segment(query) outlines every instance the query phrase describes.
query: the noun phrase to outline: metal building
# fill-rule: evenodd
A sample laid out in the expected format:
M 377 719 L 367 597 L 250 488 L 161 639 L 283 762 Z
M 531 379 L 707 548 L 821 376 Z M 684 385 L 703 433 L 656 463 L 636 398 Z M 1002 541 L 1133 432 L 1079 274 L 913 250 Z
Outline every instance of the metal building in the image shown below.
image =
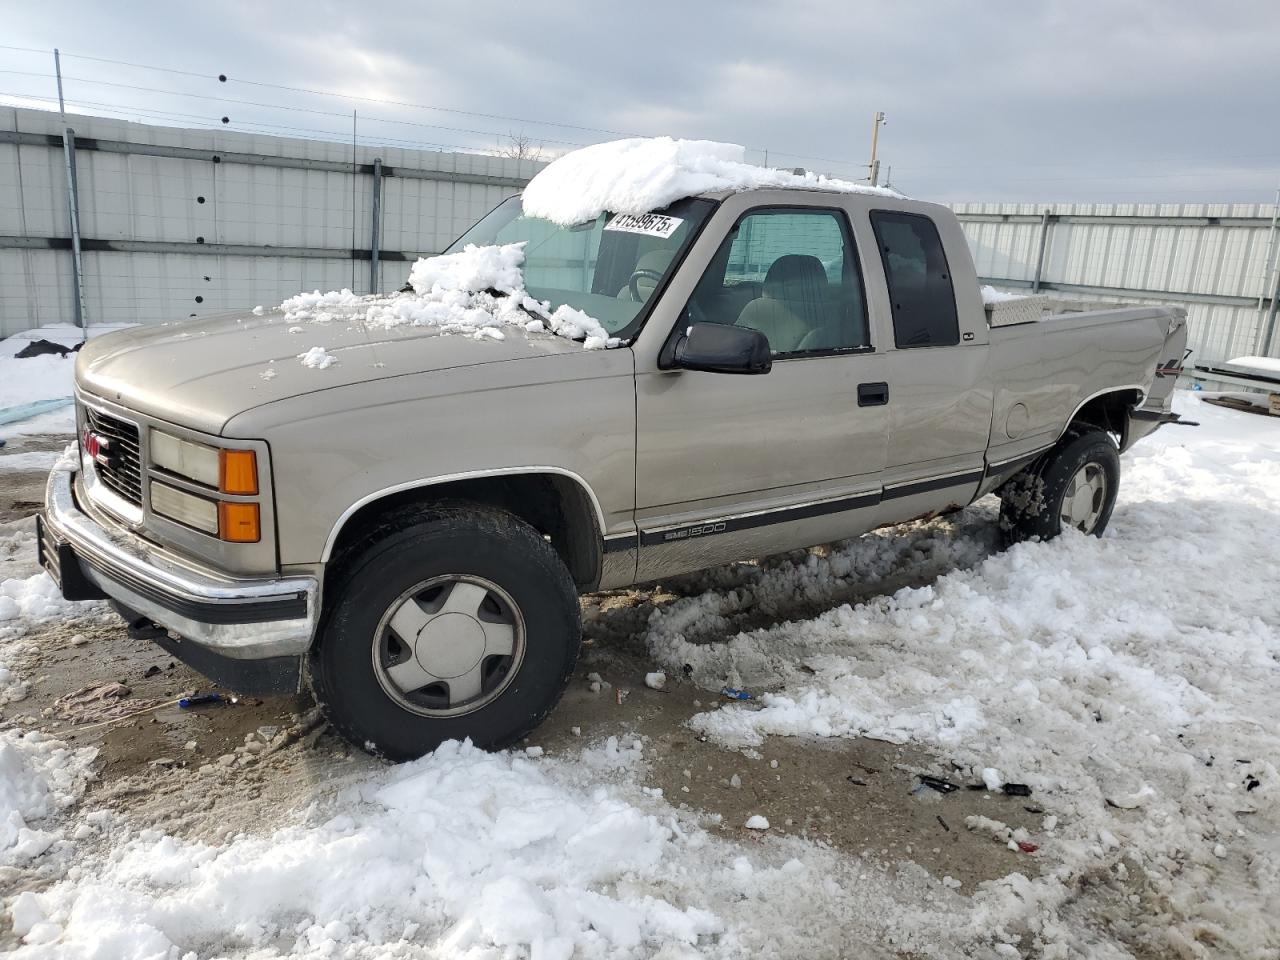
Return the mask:
M 404 284 L 413 259 L 440 251 L 501 200 L 519 191 L 541 164 L 492 156 L 364 146 L 229 132 L 160 127 L 121 120 L 68 115 L 66 124 L 74 128 L 85 308 L 89 322 L 156 322 L 274 303 L 302 290 L 350 288 L 358 292 L 395 289 Z M 71 247 L 61 122 L 58 113 L 0 107 L 0 335 L 75 318 Z
M 1274 323 L 1277 289 L 1276 256 L 1280 248 L 1274 204 L 1009 204 L 965 203 L 952 205 L 966 231 L 982 282 L 1013 292 L 1030 289 L 1052 291 L 1069 298 L 1179 304 L 1188 308 L 1189 342 L 1199 362 L 1224 360 L 1243 355 L 1267 355 L 1267 331 L 1271 329 L 1269 355 L 1280 355 L 1280 332 Z

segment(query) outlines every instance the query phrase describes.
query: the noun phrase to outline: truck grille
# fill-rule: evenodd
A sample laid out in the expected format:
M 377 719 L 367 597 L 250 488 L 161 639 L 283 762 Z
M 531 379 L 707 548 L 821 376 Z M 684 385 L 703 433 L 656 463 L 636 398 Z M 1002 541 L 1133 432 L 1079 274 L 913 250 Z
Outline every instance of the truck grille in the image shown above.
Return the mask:
M 142 503 L 141 462 L 138 427 L 135 425 L 100 412 L 90 407 L 86 407 L 86 421 L 90 431 L 106 442 L 107 455 L 96 461 L 94 467 L 97 476 L 105 485 L 127 501 L 137 506 Z

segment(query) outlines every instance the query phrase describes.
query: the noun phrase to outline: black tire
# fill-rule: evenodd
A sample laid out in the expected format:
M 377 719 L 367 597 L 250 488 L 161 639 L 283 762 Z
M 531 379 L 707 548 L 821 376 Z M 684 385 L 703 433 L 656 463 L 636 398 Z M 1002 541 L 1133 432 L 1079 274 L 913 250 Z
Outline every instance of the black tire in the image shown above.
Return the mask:
M 1095 496 L 1096 518 L 1091 515 L 1081 531 L 1098 537 L 1105 531 L 1115 504 L 1120 478 L 1119 450 L 1111 436 L 1100 430 L 1072 431 L 1057 446 L 1005 483 L 1001 490 L 1000 527 L 1007 543 L 1036 539 L 1049 540 L 1062 533 L 1064 501 L 1076 475 L 1087 468 L 1098 471 L 1104 482 L 1103 492 Z
M 353 745 L 399 762 L 422 756 L 446 740 L 467 738 L 483 749 L 499 749 L 530 733 L 556 705 L 574 669 L 580 645 L 580 619 L 576 588 L 563 562 L 548 542 L 525 522 L 503 511 L 458 502 L 409 508 L 387 517 L 339 559 L 327 588 L 326 611 L 309 662 L 312 689 L 333 728 Z M 481 578 L 499 586 L 518 609 L 524 628 L 523 654 L 497 698 L 459 716 L 423 716 L 400 704 L 386 691 L 375 667 L 375 647 L 385 615 L 417 584 L 453 574 Z

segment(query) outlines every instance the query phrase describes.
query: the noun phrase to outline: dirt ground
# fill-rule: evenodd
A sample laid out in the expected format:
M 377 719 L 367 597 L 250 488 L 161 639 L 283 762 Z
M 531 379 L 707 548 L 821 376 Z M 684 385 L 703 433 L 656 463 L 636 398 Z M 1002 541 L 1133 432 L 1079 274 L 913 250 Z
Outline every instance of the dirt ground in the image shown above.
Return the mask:
M 769 738 L 758 750 L 734 751 L 703 740 L 686 725 L 687 718 L 719 701 L 719 695 L 670 676 L 663 691 L 646 688 L 643 676 L 655 668 L 644 652 L 643 633 L 650 611 L 683 595 L 678 583 L 583 597 L 584 645 L 579 667 L 560 705 L 530 740 L 551 755 L 611 736 L 643 742 L 645 785 L 661 788 L 670 803 L 700 815 L 709 828 L 742 837 L 747 816 L 764 813 L 775 832 L 798 835 L 890 865 L 913 860 L 939 878 L 949 875 L 968 889 L 981 880 L 1052 867 L 964 828 L 965 816 L 977 814 L 1034 830 L 1041 817 L 1035 797 L 1007 797 L 965 787 L 947 794 L 919 787 L 918 773 L 952 774 L 950 760 L 910 747 L 866 739 Z M 98 746 L 98 777 L 81 804 L 86 808 L 107 807 L 140 826 L 154 826 L 179 835 L 212 839 L 252 829 L 265 829 L 383 764 L 330 735 L 307 694 L 266 698 L 241 697 L 216 687 L 148 641 L 131 639 L 114 613 L 99 612 L 50 625 L 30 640 L 19 669 L 33 680 L 29 697 L 0 708 L 0 725 L 42 729 L 78 746 Z M 26 523 L 42 498 L 43 471 L 0 472 L 0 524 Z M 137 710 L 136 715 L 92 725 L 77 723 L 55 704 L 69 694 L 110 683 L 121 683 L 129 692 L 107 703 L 117 714 Z M 943 570 L 925 570 L 879 583 L 860 583 L 837 602 L 854 601 L 935 577 Z M 36 573 L 35 557 L 0 557 L 0 579 Z M 3 453 L 61 449 L 64 438 L 17 438 Z M 183 710 L 173 701 L 191 692 L 220 692 L 223 703 Z M 766 623 L 818 613 L 799 601 L 793 609 L 771 612 Z M 761 626 L 748 612 L 732 629 Z M 697 638 L 710 644 L 728 635 Z M 602 680 L 593 692 L 590 674 Z M 91 709 L 81 719 L 101 717 Z

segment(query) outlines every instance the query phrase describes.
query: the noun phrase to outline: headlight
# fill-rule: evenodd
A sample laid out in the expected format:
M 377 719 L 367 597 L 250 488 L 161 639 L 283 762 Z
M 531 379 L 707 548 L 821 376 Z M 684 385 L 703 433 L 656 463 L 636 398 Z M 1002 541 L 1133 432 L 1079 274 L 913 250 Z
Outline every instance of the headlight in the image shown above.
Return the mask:
M 226 450 L 183 439 L 153 428 L 150 432 L 150 460 L 153 465 L 223 492 L 238 495 L 256 495 L 258 491 L 256 456 L 252 450 Z
M 219 449 L 185 440 L 153 428 L 150 432 L 150 459 L 154 465 L 212 488 L 218 488 L 220 479 L 220 464 Z
M 206 444 L 187 440 L 154 428 L 149 432 L 149 453 L 150 465 L 223 494 L 235 496 L 256 496 L 259 490 L 256 455 L 252 450 L 223 449 Z M 259 503 L 206 498 L 171 485 L 153 480 L 150 484 L 150 505 L 153 513 L 233 543 L 255 543 L 261 540 L 261 514 Z
M 164 484 L 153 481 L 150 486 L 151 509 L 156 513 L 215 536 L 219 534 L 219 509 L 217 503 Z

